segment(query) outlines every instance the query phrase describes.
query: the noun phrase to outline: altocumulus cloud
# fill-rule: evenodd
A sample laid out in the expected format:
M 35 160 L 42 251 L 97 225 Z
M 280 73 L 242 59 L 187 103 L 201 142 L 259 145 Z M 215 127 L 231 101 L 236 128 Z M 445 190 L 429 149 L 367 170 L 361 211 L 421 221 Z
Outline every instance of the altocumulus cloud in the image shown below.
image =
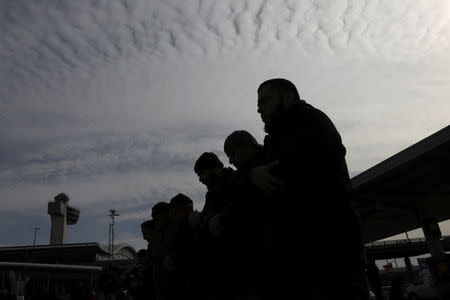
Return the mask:
M 445 68 L 450 48 L 449 4 L 444 1 L 433 3 L 426 1 L 258 1 L 154 0 L 12 1 L 0 0 L 0 61 L 0 192 L 4 211 L 45 216 L 46 202 L 59 191 L 69 192 L 74 204 L 82 207 L 81 229 L 93 224 L 113 206 L 123 211 L 123 237 L 135 239 L 139 230 L 124 223 L 146 219 L 152 204 L 169 198 L 180 191 L 194 198 L 196 208 L 202 208 L 204 190 L 191 170 L 196 158 L 202 151 L 215 151 L 223 158 L 222 141 L 234 129 L 249 129 L 262 141 L 263 135 L 255 106 L 255 90 L 258 83 L 271 76 L 285 76 L 297 83 L 302 95 L 330 114 L 340 129 L 349 151 L 348 158 L 353 175 L 447 124 L 450 72 Z M 97 233 L 87 233 L 87 239 L 100 239 Z M 24 220 L 9 220 L 10 227 Z
M 117 64 L 117 60 L 143 56 L 156 58 L 189 54 L 212 57 L 234 51 L 261 52 L 273 48 L 297 47 L 308 55 L 319 51 L 329 51 L 336 54 L 361 55 L 371 54 L 406 60 L 419 59 L 435 55 L 444 55 L 449 48 L 449 8 L 447 2 L 430 3 L 426 1 L 403 1 L 395 3 L 387 1 L 290 1 L 286 0 L 266 1 L 206 1 L 202 0 L 172 1 L 145 1 L 141 0 L 61 2 L 48 1 L 32 2 L 20 0 L 16 1 L 1 1 L 3 16 L 0 22 L 3 35 L 0 51 L 2 59 L 2 87 L 8 90 L 32 88 L 56 88 L 62 80 L 73 80 L 73 76 L 89 79 L 100 64 L 109 63 Z

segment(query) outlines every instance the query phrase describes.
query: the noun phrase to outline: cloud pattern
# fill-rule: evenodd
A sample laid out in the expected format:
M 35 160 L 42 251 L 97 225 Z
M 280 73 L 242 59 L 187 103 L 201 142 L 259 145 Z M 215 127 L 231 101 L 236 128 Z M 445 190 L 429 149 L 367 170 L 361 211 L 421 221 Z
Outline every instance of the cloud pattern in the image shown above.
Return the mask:
M 15 1 L 0 0 L 0 126 L 0 191 L 6 213 L 25 209 L 31 214 L 45 215 L 46 201 L 61 191 L 69 192 L 88 218 L 96 218 L 113 205 L 122 209 L 124 221 L 142 220 L 153 203 L 165 200 L 181 190 L 195 199 L 196 208 L 201 208 L 204 190 L 191 170 L 196 157 L 203 151 L 214 151 L 222 155 L 222 139 L 232 130 L 246 128 L 253 132 L 262 140 L 262 131 L 254 124 L 258 120 L 253 103 L 243 104 L 227 100 L 228 94 L 240 99 L 254 98 L 254 81 L 275 73 L 270 68 L 257 72 L 261 60 L 275 60 L 289 52 L 309 72 L 300 79 L 327 80 L 318 65 L 342 60 L 363 61 L 367 59 L 400 65 L 441 64 L 448 59 L 450 44 L 450 10 L 447 1 L 437 2 L 406 0 L 400 2 L 339 0 L 335 1 L 255 0 L 250 1 L 152 0 Z M 378 146 L 380 142 L 361 141 L 361 126 L 372 120 L 373 111 L 361 114 L 367 119 L 346 121 L 362 103 L 349 103 L 338 124 L 345 129 L 352 144 L 348 150 L 363 153 Z M 435 81 L 422 88 L 413 80 L 418 96 L 435 95 L 426 88 L 443 86 L 450 75 L 442 71 Z M 231 79 L 238 74 L 243 86 L 251 86 L 248 91 L 239 92 Z M 355 87 L 354 95 L 357 99 L 367 91 Z M 382 159 L 389 145 L 385 145 L 374 161 Z M 239 62 L 245 60 L 255 68 L 238 67 Z M 328 106 L 338 113 L 340 108 L 329 101 Z M 314 96 L 314 85 L 304 93 Z M 366 74 L 365 64 L 356 74 Z M 385 85 L 389 84 L 389 72 L 385 72 Z M 418 102 L 412 104 L 415 108 L 425 106 Z M 375 63 L 374 68 L 383 73 L 383 69 Z M 233 124 L 224 125 L 234 116 Z M 331 81 L 341 79 L 331 75 Z M 394 135 L 389 142 L 399 139 Z
M 239 50 L 249 53 L 262 52 L 275 48 L 295 47 L 303 55 L 310 55 L 319 51 L 330 55 L 379 56 L 397 60 L 419 60 L 447 53 L 450 45 L 449 5 L 446 1 L 431 4 L 427 1 L 404 0 L 397 4 L 387 1 L 291 1 L 287 0 L 267 1 L 218 1 L 188 0 L 181 4 L 177 1 L 147 1 L 139 0 L 115 1 L 87 0 L 76 2 L 50 0 L 34 2 L 20 0 L 1 2 L 3 15 L 0 19 L 0 29 L 3 33 L 0 48 L 2 91 L 11 92 L 25 88 L 56 88 L 61 80 L 68 80 L 74 76 L 89 76 L 102 64 L 114 64 L 118 60 L 141 56 L 160 58 L 181 54 L 215 57 Z

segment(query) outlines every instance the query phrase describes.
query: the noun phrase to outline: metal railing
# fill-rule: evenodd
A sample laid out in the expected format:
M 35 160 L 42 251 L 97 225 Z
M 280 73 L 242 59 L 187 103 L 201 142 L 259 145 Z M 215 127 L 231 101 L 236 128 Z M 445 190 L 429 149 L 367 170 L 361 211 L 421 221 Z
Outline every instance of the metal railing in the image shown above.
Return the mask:
M 102 271 L 102 267 L 98 266 L 89 266 L 77 265 L 55 264 L 33 263 L 11 262 L 0 262 L 0 268 L 4 268 L 13 270 L 14 269 L 23 269 L 28 270 L 33 269 L 46 270 L 50 270 L 81 271 L 91 271 L 98 272 Z
M 96 242 L 86 242 L 84 243 L 73 243 L 65 244 L 45 245 L 39 245 L 31 246 L 33 245 L 27 246 L 18 246 L 0 247 L 0 251 L 5 251 L 5 252 L 13 250 L 34 250 L 45 249 L 66 248 L 83 247 L 90 246 L 94 246 L 99 244 Z
M 390 240 L 382 241 L 378 241 L 367 243 L 365 245 L 366 247 L 383 246 L 395 245 L 402 244 L 419 243 L 426 242 L 426 239 L 424 238 L 411 238 L 407 239 Z M 443 236 L 442 239 L 449 239 L 450 237 L 450 236 Z

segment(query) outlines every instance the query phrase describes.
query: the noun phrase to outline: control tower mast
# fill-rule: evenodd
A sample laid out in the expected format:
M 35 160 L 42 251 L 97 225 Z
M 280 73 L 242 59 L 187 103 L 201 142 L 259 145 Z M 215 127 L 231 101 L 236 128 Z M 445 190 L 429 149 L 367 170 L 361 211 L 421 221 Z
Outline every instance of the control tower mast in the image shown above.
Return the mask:
M 72 225 L 77 223 L 80 213 L 79 209 L 69 206 L 68 203 L 70 198 L 65 193 L 61 193 L 54 197 L 54 201 L 48 203 L 48 213 L 51 217 L 51 226 L 50 245 L 66 244 L 67 239 L 67 226 Z

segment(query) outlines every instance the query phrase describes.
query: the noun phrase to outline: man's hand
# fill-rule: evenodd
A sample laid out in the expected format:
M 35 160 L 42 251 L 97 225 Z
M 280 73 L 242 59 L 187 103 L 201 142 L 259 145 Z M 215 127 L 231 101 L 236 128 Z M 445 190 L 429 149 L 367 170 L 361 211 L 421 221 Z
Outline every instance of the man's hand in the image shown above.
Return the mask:
M 193 211 L 193 212 L 189 214 L 189 224 L 192 230 L 196 230 L 200 228 L 201 224 L 201 213 L 197 211 Z
M 279 161 L 274 161 L 266 165 L 256 167 L 250 170 L 249 175 L 250 182 L 263 192 L 266 194 L 271 194 L 275 193 L 279 191 L 283 188 L 284 182 L 275 176 L 271 175 L 270 171 L 275 167 L 279 165 Z
M 217 214 L 210 218 L 210 219 L 208 222 L 208 229 L 211 234 L 215 237 L 217 237 L 221 235 L 224 231 L 224 228 L 222 224 L 221 217 L 219 214 Z

